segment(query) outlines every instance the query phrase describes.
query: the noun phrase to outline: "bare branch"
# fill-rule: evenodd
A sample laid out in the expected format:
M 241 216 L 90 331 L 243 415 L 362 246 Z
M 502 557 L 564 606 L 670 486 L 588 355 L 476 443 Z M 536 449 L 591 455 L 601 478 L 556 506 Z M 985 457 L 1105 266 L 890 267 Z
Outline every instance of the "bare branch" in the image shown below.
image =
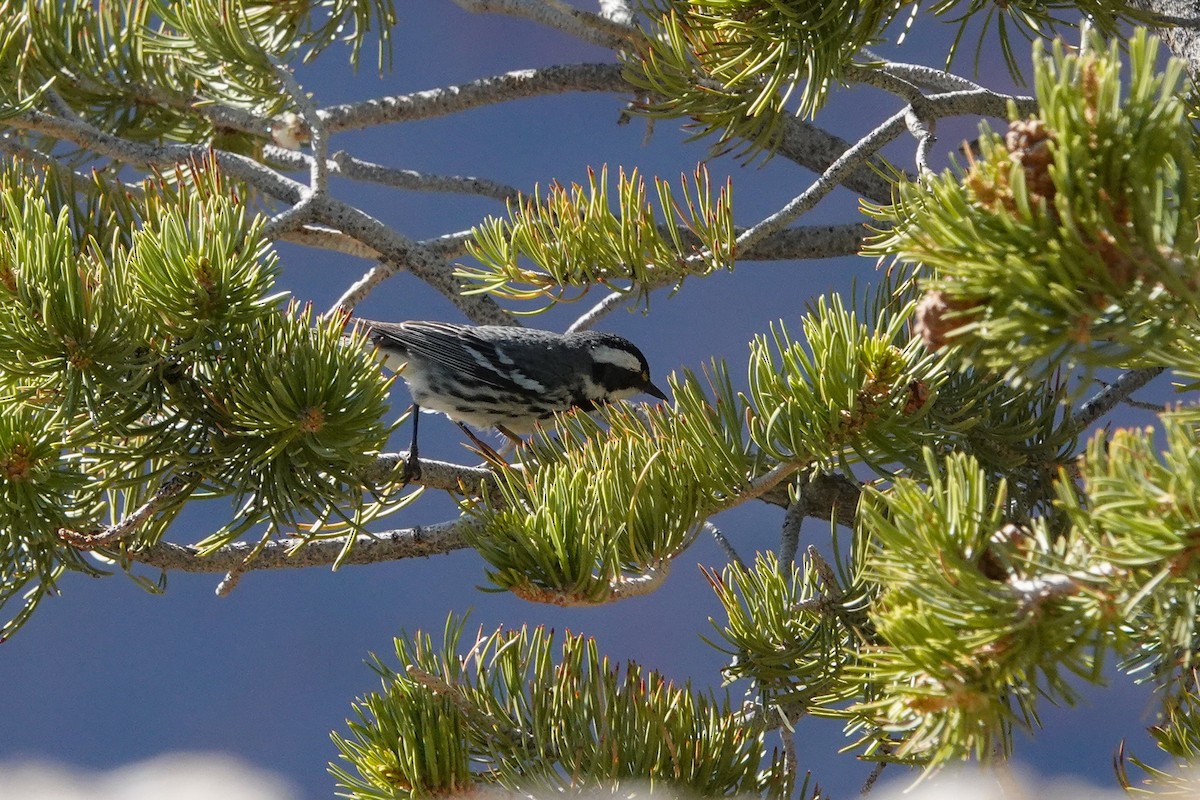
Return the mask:
M 1014 102 L 1019 112 L 1026 113 L 1036 108 L 1036 100 L 1026 97 L 1013 97 L 981 89 L 977 90 L 949 92 L 920 98 L 917 104 L 909 106 L 893 115 L 860 140 L 844 150 L 809 188 L 778 211 L 740 235 L 736 244 L 739 251 L 749 248 L 760 239 L 782 229 L 811 208 L 856 170 L 863 166 L 885 145 L 899 136 L 915 115 L 927 128 L 933 120 L 948 116 L 973 115 L 1006 116 L 1008 101 Z
M 518 189 L 483 178 L 468 176 L 449 176 L 425 174 L 412 170 L 395 168 L 355 158 L 342 150 L 332 155 L 326 165 L 329 173 L 352 180 L 374 183 L 404 190 L 469 194 L 493 198 L 503 202 L 518 200 L 522 195 Z M 263 155 L 275 164 L 290 168 L 311 168 L 314 159 L 306 154 L 276 146 L 266 146 Z
M 843 74 L 846 80 L 878 88 L 900 97 L 910 104 L 918 103 L 924 96 L 919 87 L 906 79 L 887 71 L 867 66 L 852 64 L 846 67 Z
M 504 202 L 520 200 L 522 194 L 518 189 L 488 179 L 471 176 L 447 176 L 426 174 L 410 170 L 394 169 L 355 158 L 341 150 L 333 155 L 332 160 L 341 176 L 417 191 L 460 193 L 488 197 Z
M 805 483 L 801 480 L 797 486 L 796 499 L 789 505 L 785 514 L 781 535 L 779 566 L 781 572 L 785 573 L 791 569 L 798 547 L 802 523 L 807 513 L 808 504 L 805 489 Z
M 358 103 L 337 105 L 320 110 L 319 114 L 328 131 L 333 132 L 445 116 L 476 108 L 524 98 L 573 92 L 603 92 L 630 94 L 633 89 L 622 79 L 622 65 L 609 63 L 583 63 L 513 71 L 499 75 L 479 79 L 469 83 L 421 91 L 405 95 L 380 98 Z
M 200 482 L 200 478 L 193 474 L 178 474 L 166 480 L 149 500 L 118 522 L 102 530 L 87 532 L 79 532 L 66 529 L 58 529 L 58 536 L 65 542 L 81 550 L 91 550 L 112 545 L 134 534 L 146 522 L 157 513 L 194 489 Z
M 421 475 L 410 482 L 428 488 L 457 492 L 465 490 L 476 490 L 482 485 L 495 487 L 495 479 L 492 470 L 484 467 L 472 467 L 454 463 L 421 458 Z M 409 457 L 407 450 L 398 453 L 381 455 L 371 467 L 363 473 L 362 480 L 368 483 L 379 483 L 387 480 L 398 466 L 406 464 Z
M 425 247 L 408 239 L 373 217 L 358 209 L 328 196 L 316 196 L 313 202 L 315 218 L 380 251 L 384 258 L 339 298 L 333 310 L 349 310 L 368 295 L 375 287 L 400 270 L 405 269 L 443 294 L 469 319 L 476 324 L 514 325 L 519 324 L 489 297 L 482 295 L 465 295 L 460 292 L 460 283 L 453 275 L 452 267 Z
M 737 256 L 741 261 L 771 260 L 802 260 L 827 258 L 857 254 L 867 233 L 865 225 L 859 221 L 840 225 L 822 225 L 797 227 L 771 233 Z M 636 300 L 639 294 L 635 291 L 620 292 L 612 291 L 572 323 L 567 332 L 592 329 L 604 317 L 626 302 Z M 690 230 L 682 229 L 678 232 L 685 244 L 699 245 L 699 239 Z M 664 283 L 640 287 L 642 291 L 655 291 L 669 284 Z M 737 229 L 736 233 L 745 229 Z
M 780 139 L 777 146 L 777 154 L 816 173 L 823 173 L 851 146 L 849 142 L 804 120 L 786 116 L 783 121 Z M 892 184 L 886 176 L 891 169 L 882 157 L 874 156 L 861 165 L 849 171 L 842 181 L 846 188 L 879 203 L 891 202 Z
M 378 260 L 382 257 L 379 252 L 368 245 L 331 228 L 317 225 L 308 224 L 299 228 L 281 232 L 279 240 L 303 246 L 337 252 L 368 260 Z
M 1083 431 L 1135 392 L 1143 387 L 1164 371 L 1164 367 L 1156 367 L 1130 370 L 1124 373 L 1120 377 L 1082 404 L 1072 418 L 1072 427 L 1076 433 Z
M 870 793 L 889 762 L 885 761 L 877 761 L 869 774 L 860 790 L 859 795 L 865 797 Z
M 806 495 L 808 502 L 807 516 L 826 521 L 832 519 L 844 527 L 853 527 L 861 492 L 861 485 L 851 478 L 841 474 L 818 474 L 809 481 L 806 488 Z M 778 485 L 760 496 L 761 500 L 786 509 L 790 504 L 790 497 L 787 487 Z
M 613 291 L 607 295 L 574 321 L 567 329 L 566 333 L 573 333 L 592 329 L 601 319 L 631 298 L 638 296 L 633 292 L 621 292 Z
M 966 90 L 980 90 L 985 88 L 970 80 L 946 71 L 918 64 L 890 61 L 864 47 L 860 52 L 865 57 L 879 63 L 876 69 L 921 87 L 943 92 Z
M 731 496 L 721 503 L 720 510 L 727 510 L 764 494 L 777 486 L 788 478 L 800 468 L 801 464 L 790 462 L 785 462 L 776 465 L 771 469 L 751 480 L 741 492 Z
M 5 124 L 15 128 L 37 132 L 67 141 L 119 162 L 144 166 L 169 167 L 195 160 L 201 160 L 211 154 L 227 174 L 252 186 L 270 197 L 292 204 L 300 202 L 305 188 L 303 184 L 281 175 L 248 157 L 200 145 L 162 144 L 153 145 L 129 141 L 100 130 L 82 121 L 63 118 L 35 110 L 31 110 L 6 118 Z
M 933 173 L 929 165 L 929 157 L 932 146 L 936 139 L 934 132 L 934 122 L 925 120 L 910 108 L 910 112 L 905 116 L 905 123 L 908 130 L 917 140 L 917 147 L 915 157 L 915 161 L 918 173 L 923 178 Z
M 737 239 L 735 245 L 738 251 L 750 248 L 759 240 L 784 228 L 801 215 L 809 210 L 840 183 L 845 176 L 861 166 L 885 145 L 899 136 L 905 129 L 906 109 L 895 114 L 844 152 L 824 172 L 810 187 L 776 212 L 744 232 Z
M 202 557 L 196 547 L 165 542 L 127 554 L 130 560 L 165 570 L 195 573 L 237 573 L 256 570 L 302 568 L 332 565 L 340 560 L 342 564 L 366 564 L 443 554 L 468 547 L 466 535 L 478 524 L 468 517 L 426 526 L 418 526 L 379 533 L 357 535 L 348 553 L 342 555 L 347 541 L 342 537 L 307 541 L 297 536 L 284 537 L 266 542 L 250 562 L 246 560 L 261 543 L 255 542 L 235 542 L 224 546 Z
M 1200 28 L 1196 23 L 1198 12 L 1195 0 L 1133 0 L 1131 5 L 1154 13 L 1163 23 L 1160 27 L 1156 27 L 1154 32 L 1163 39 L 1173 55 L 1187 62 L 1188 72 L 1194 82 L 1200 79 Z
M 627 47 L 630 41 L 641 34 L 638 29 L 606 17 L 576 9 L 559 0 L 454 0 L 461 8 L 474 13 L 496 13 L 529 19 L 601 47 L 616 50 Z
M 733 563 L 737 565 L 745 571 L 746 565 L 731 543 L 721 530 L 710 521 L 703 522 L 703 528 L 709 532 L 725 553 L 727 558 Z

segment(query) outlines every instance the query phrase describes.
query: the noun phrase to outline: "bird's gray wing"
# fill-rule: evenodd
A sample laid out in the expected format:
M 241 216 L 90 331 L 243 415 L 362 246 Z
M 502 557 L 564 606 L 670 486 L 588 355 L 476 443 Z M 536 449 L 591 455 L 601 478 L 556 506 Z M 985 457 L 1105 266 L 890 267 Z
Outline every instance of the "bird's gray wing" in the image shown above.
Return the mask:
M 500 391 L 521 394 L 547 391 L 546 382 L 551 376 L 545 356 L 549 344 L 557 338 L 549 332 L 488 326 L 478 327 L 439 322 L 407 321 L 400 323 L 370 323 L 372 336 L 379 346 L 396 345 L 415 356 L 438 364 L 467 383 L 481 384 Z M 538 358 L 529 358 L 529 347 L 541 351 Z

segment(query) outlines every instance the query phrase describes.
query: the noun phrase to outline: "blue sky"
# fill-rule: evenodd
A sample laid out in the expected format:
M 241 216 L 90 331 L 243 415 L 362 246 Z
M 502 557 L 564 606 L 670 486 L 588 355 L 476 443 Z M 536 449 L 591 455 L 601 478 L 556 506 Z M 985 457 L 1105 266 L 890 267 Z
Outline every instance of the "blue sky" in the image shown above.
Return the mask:
M 723 656 L 700 640 L 721 610 L 696 565 L 721 566 L 725 558 L 706 538 L 679 558 L 665 587 L 653 595 L 597 609 L 558 609 L 477 590 L 485 581 L 482 561 L 471 552 L 365 567 L 249 573 L 227 599 L 214 597 L 217 576 L 171 575 L 165 595 L 150 596 L 121 576 L 98 580 L 70 575 L 24 629 L 0 648 L 0 684 L 9 688 L 0 738 L 0 762 L 37 758 L 85 769 L 108 769 L 179 751 L 217 751 L 283 776 L 298 798 L 330 797 L 335 787 L 324 766 L 337 755 L 327 733 L 343 729 L 353 699 L 378 687 L 374 674 L 363 663 L 370 651 L 390 655 L 392 636 L 418 629 L 440 631 L 449 612 L 468 612 L 479 626 L 539 624 L 593 634 L 610 658 L 635 660 L 677 679 L 716 687 Z M 660 122 L 648 138 L 645 122 L 617 126 L 624 98 L 592 94 L 526 100 L 440 119 L 338 135 L 331 148 L 400 168 L 485 177 L 529 190 L 537 183 L 583 181 L 588 167 L 622 166 L 674 180 L 708 156 L 704 143 L 685 144 L 676 124 Z M 599 326 L 634 340 L 648 357 L 659 386 L 672 369 L 699 367 L 715 354 L 743 387 L 748 341 L 777 319 L 795 326 L 810 297 L 874 278 L 872 260 L 848 258 L 816 262 L 739 264 L 734 272 L 687 282 L 677 295 L 655 294 L 649 314 L 615 312 Z M 297 76 L 321 106 L 460 83 L 509 70 L 563 63 L 611 60 L 611 54 L 521 20 L 468 14 L 447 0 L 401 2 L 394 72 L 379 80 L 369 68 L 354 76 L 332 53 Z M 1110 785 L 1112 753 L 1123 736 L 1143 756 L 1154 757 L 1142 729 L 1149 723 L 1147 694 L 1118 676 L 1114 690 L 1087 690 L 1082 708 L 1060 712 L 1048 709 L 1036 741 L 1018 738 L 1017 757 L 1045 774 L 1071 773 Z M 414 239 L 462 230 L 503 208 L 496 202 L 474 197 L 404 193 L 335 179 L 332 189 Z M 737 223 L 751 224 L 800 193 L 814 176 L 784 159 L 744 168 L 725 158 L 708 164 L 715 176 L 733 175 Z M 364 261 L 283 245 L 281 287 L 324 310 L 369 266 Z M 840 797 L 856 793 L 869 768 L 835 752 L 847 743 L 836 723 L 806 723 L 798 748 L 800 763 Z M 409 276 L 398 276 L 358 308 L 359 315 L 379 319 L 461 319 L 450 303 Z M 837 95 L 816 122 L 846 138 L 857 138 L 898 108 L 894 100 L 872 90 Z M 744 556 L 778 545 L 781 511 L 752 503 L 715 520 Z M 422 455 L 468 461 L 459 430 L 442 418 L 423 419 Z M 939 67 L 951 29 L 926 24 L 895 55 Z M 196 541 L 225 522 L 223 506 L 190 509 L 172 534 L 176 541 Z M 387 522 L 394 528 L 453 517 L 453 503 L 432 495 Z M 857 200 L 840 189 L 800 223 L 851 221 Z M 942 126 L 939 158 L 976 130 L 974 121 Z M 562 330 L 590 302 L 546 313 L 531 324 Z M 1009 79 L 989 52 L 979 78 L 993 88 L 1008 89 Z M 804 526 L 803 543 L 828 541 L 828 528 L 810 519 Z M 896 164 L 912 168 L 912 141 L 888 149 Z M 408 405 L 407 394 L 398 383 L 393 400 L 397 414 Z M 1144 395 L 1167 397 L 1162 378 Z M 408 430 L 402 428 L 394 448 L 406 447 Z

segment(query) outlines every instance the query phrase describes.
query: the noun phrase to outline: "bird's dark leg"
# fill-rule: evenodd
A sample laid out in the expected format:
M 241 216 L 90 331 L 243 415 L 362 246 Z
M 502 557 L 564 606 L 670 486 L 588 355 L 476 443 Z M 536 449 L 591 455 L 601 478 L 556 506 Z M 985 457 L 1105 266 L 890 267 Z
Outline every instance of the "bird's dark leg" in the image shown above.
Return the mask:
M 418 453 L 418 427 L 420 411 L 419 405 L 414 402 L 409 409 L 412 415 L 412 438 L 409 451 L 406 459 L 404 469 L 401 475 L 401 483 L 406 484 L 421 477 L 421 470 Z

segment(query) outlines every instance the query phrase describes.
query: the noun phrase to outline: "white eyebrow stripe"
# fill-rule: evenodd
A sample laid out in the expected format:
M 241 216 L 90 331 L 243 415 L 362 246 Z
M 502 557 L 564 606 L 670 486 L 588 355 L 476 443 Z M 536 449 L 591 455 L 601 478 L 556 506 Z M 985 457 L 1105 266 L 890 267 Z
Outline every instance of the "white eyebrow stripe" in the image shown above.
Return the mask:
M 602 345 L 598 345 L 591 350 L 592 357 L 595 361 L 614 365 L 639 375 L 643 367 L 637 357 L 627 351 Z

